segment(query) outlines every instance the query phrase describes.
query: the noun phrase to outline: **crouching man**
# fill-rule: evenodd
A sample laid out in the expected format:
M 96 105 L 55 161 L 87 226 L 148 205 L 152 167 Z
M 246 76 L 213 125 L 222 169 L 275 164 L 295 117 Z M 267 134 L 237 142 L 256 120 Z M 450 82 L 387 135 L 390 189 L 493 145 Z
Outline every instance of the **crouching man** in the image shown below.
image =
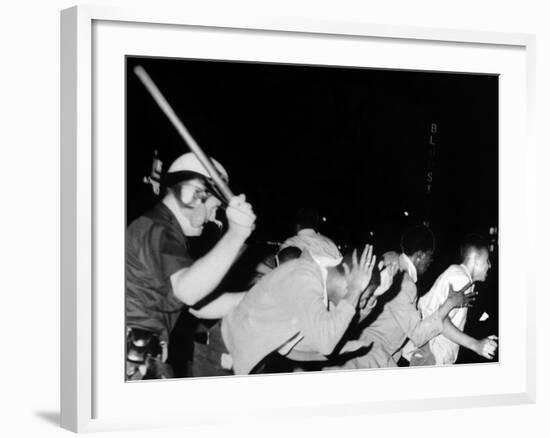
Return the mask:
M 342 258 L 335 245 L 328 241 L 303 251 L 298 259 L 287 261 L 261 279 L 245 296 L 238 306 L 222 320 L 222 335 L 231 358 L 235 374 L 247 374 L 256 372 L 271 353 L 276 352 L 293 360 L 317 360 L 333 353 L 355 314 L 362 296 L 369 283 L 376 258 L 372 252 L 372 247 L 367 245 L 359 259 L 356 255 L 350 267 L 341 264 Z M 341 298 L 329 304 L 329 297 L 336 290 Z

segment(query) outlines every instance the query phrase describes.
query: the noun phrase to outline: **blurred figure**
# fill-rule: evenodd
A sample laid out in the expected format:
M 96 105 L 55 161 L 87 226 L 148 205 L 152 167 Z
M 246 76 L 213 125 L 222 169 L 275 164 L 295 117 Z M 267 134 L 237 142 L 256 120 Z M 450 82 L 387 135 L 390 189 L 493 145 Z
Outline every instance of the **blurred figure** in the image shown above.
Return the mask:
M 276 259 L 276 266 L 279 266 L 284 263 L 288 261 L 293 260 L 300 257 L 302 253 L 302 252 L 299 248 L 295 247 L 287 247 L 283 249 L 282 249 L 277 253 L 275 257 Z
M 223 339 L 232 359 L 235 374 L 247 374 L 261 371 L 265 361 L 273 352 L 297 361 L 309 361 L 324 358 L 334 352 L 354 315 L 361 297 L 369 283 L 375 262 L 371 246 L 365 247 L 360 259 L 355 257 L 351 267 L 340 265 L 342 258 L 335 245 L 324 241 L 319 241 L 302 252 L 300 258 L 285 262 L 261 279 L 246 295 L 236 308 L 223 319 L 222 328 Z M 332 292 L 333 304 L 329 308 L 329 296 Z
M 298 209 L 296 215 L 295 229 L 297 234 L 285 240 L 279 247 L 277 254 L 268 257 L 261 262 L 256 268 L 256 274 L 252 280 L 251 285 L 255 284 L 260 278 L 268 273 L 278 265 L 278 260 L 276 257 L 280 252 L 289 248 L 294 248 L 303 251 L 319 244 L 333 247 L 335 252 L 341 257 L 340 252 L 332 240 L 318 232 L 321 220 L 319 215 L 314 209 L 307 207 Z
M 296 216 L 296 226 L 295 224 L 296 235 L 285 240 L 281 245 L 280 250 L 290 247 L 295 247 L 301 250 L 307 249 L 309 247 L 316 244 L 316 242 L 323 242 L 329 245 L 336 246 L 332 240 L 318 232 L 321 221 L 320 217 L 317 211 L 308 207 L 298 209 Z

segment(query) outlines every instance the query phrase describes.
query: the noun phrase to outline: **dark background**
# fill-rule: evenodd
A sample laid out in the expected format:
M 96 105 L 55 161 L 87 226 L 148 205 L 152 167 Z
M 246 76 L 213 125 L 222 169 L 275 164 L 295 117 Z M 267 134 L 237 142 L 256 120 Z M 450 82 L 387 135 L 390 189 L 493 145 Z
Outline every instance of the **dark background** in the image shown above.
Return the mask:
M 489 236 L 489 228 L 498 226 L 498 77 L 490 75 L 403 71 L 332 67 L 128 57 L 127 62 L 127 170 L 127 222 L 132 221 L 159 200 L 142 178 L 150 174 L 153 154 L 156 149 L 165 169 L 188 148 L 134 74 L 133 67 L 143 65 L 191 133 L 207 153 L 220 161 L 229 172 L 231 189 L 236 193 L 245 193 L 257 216 L 256 229 L 248 242 L 250 248 L 223 286 L 242 291 L 254 265 L 273 248 L 267 241 L 281 241 L 295 232 L 292 228 L 296 208 L 312 205 L 327 219 L 320 230 L 339 244 L 343 251 L 372 242 L 377 253 L 398 248 L 400 233 L 409 226 L 428 222 L 436 237 L 436 257 L 432 266 L 419 284 L 420 293 L 427 291 L 435 279 L 448 265 L 457 261 L 459 243 L 465 234 L 475 232 L 496 241 L 496 236 Z M 470 311 L 465 331 L 477 338 L 498 332 L 498 249 L 495 245 L 491 258 L 493 266 L 488 281 L 476 288 L 481 292 L 477 306 Z M 216 230 L 209 230 L 196 246 L 197 254 L 205 250 L 205 242 L 215 241 Z M 482 362 L 483 358 L 461 351 L 459 362 Z M 477 321 L 484 310 L 491 316 L 484 324 Z M 432 171 L 431 191 L 427 194 L 427 174 Z

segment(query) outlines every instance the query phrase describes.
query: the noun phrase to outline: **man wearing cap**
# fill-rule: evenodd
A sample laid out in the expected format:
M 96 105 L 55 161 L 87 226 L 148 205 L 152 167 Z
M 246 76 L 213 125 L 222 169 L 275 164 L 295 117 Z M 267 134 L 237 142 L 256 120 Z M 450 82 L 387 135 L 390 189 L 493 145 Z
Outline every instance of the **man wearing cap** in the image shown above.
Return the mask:
M 165 176 L 166 195 L 153 209 L 134 221 L 128 226 L 126 236 L 126 322 L 128 333 L 128 344 L 127 377 L 132 380 L 143 378 L 147 371 L 147 358 L 166 358 L 167 344 L 171 332 L 182 310 L 191 308 L 212 293 L 226 274 L 239 254 L 244 243 L 254 227 L 255 217 L 251 205 L 246 202 L 244 195 L 236 196 L 229 200 L 226 210 L 228 229 L 213 248 L 198 260 L 192 260 L 188 250 L 188 237 L 201 235 L 205 224 L 209 221 L 215 221 L 215 216 L 222 199 L 205 168 L 192 153 L 187 153 L 175 160 Z M 193 314 L 200 317 L 204 311 L 210 317 L 221 317 L 240 301 L 242 294 L 225 294 Z M 220 175 L 227 181 L 227 173 L 219 162 L 212 160 Z M 165 374 L 161 373 L 161 377 L 168 377 L 169 369 Z

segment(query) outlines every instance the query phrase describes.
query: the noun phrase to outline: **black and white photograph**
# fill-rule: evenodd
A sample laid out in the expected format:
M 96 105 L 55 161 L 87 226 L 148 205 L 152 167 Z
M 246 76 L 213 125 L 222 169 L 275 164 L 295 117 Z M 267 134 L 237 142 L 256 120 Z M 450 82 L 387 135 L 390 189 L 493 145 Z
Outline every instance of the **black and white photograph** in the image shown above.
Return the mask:
M 125 297 L 126 381 L 159 379 L 283 373 L 330 372 L 401 367 L 469 366 L 499 361 L 499 285 L 498 281 L 499 189 L 499 76 L 480 73 L 397 70 L 346 66 L 306 65 L 126 56 L 125 86 L 126 181 Z

